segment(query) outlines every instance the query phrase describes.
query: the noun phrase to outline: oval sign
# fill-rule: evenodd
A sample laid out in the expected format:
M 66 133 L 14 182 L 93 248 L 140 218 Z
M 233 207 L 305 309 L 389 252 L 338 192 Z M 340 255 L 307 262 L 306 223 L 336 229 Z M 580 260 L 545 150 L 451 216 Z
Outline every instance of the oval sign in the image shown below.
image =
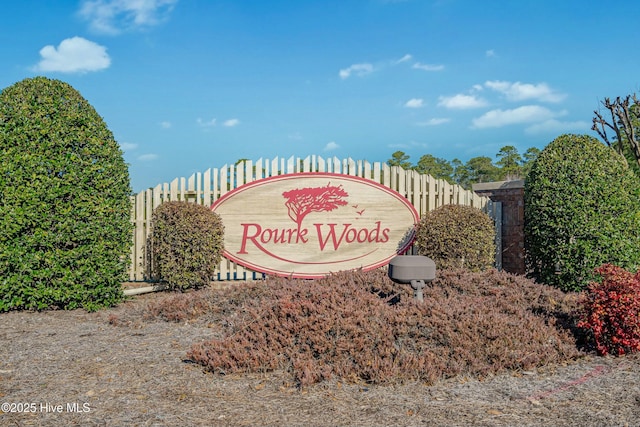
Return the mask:
M 373 181 L 358 177 L 331 173 L 299 173 L 271 177 L 251 182 L 224 195 L 213 204 L 211 209 L 220 215 L 224 225 L 224 256 L 234 262 L 252 270 L 272 275 L 300 278 L 321 278 L 333 272 L 356 269 L 370 270 L 387 264 L 394 256 L 407 250 L 413 240 L 414 228 L 419 219 L 417 211 L 407 199 L 397 192 Z

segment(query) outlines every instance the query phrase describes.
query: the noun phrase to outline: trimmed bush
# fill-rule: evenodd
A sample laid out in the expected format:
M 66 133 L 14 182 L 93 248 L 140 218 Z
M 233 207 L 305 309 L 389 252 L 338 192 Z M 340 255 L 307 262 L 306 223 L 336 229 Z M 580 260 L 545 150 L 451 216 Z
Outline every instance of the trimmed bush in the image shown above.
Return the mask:
M 602 355 L 611 354 L 621 355 L 627 353 L 640 351 L 640 273 L 633 274 L 623 269 L 607 263 L 595 270 L 602 277 L 601 281 L 591 283 L 580 302 L 581 308 L 581 318 L 577 326 L 589 330 L 594 339 L 598 353 Z
M 491 268 L 494 264 L 495 256 L 495 229 L 493 221 L 487 214 L 476 208 L 470 206 L 454 205 L 445 205 L 425 214 L 418 224 L 415 244 L 418 254 L 430 257 L 435 262 L 438 269 L 463 268 L 475 271 Z
M 600 264 L 611 263 L 629 269 L 636 270 L 640 262 L 640 183 L 628 166 L 624 158 L 594 138 L 584 135 L 564 135 L 557 138 L 544 149 L 534 163 L 525 184 L 525 235 L 526 263 L 530 275 L 540 282 L 556 286 L 566 291 L 570 290 L 577 291 L 584 289 L 595 278 L 594 271 Z
M 123 299 L 122 286 L 130 259 L 131 235 L 129 174 L 120 149 L 104 122 L 91 105 L 72 86 L 57 80 L 38 77 L 24 80 L 3 90 L 0 97 L 0 311 L 19 309 L 83 308 L 91 310 L 113 305 Z
M 207 207 L 193 203 L 173 201 L 165 203 L 157 207 L 152 216 L 152 228 L 147 250 L 151 258 L 151 278 L 165 282 L 173 289 L 183 290 L 205 286 L 209 284 L 220 261 L 223 248 L 223 235 L 224 229 L 219 215 L 213 212 Z

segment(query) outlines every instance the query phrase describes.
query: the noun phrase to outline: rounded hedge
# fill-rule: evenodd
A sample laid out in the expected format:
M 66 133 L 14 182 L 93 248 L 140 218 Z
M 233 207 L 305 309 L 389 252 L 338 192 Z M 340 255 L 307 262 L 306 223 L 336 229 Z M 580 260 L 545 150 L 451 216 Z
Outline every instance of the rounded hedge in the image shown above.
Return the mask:
M 132 228 L 130 220 L 130 184 L 128 170 L 119 147 L 102 119 L 88 102 L 71 86 L 58 80 L 36 77 L 19 82 L 0 92 L 0 311 L 18 309 L 83 308 L 90 310 L 113 305 L 123 299 L 122 286 L 130 259 Z
M 549 144 L 540 154 L 532 167 L 525 184 L 525 235 L 526 263 L 529 274 L 539 282 L 556 286 L 565 291 L 578 291 L 586 288 L 589 282 L 595 279 L 594 269 L 605 263 L 611 263 L 624 268 L 636 270 L 640 262 L 640 183 L 628 166 L 624 158 L 592 137 L 584 135 L 562 135 Z
M 487 214 L 475 207 L 459 205 L 444 205 L 424 215 L 418 224 L 416 232 L 416 239 L 414 245 L 420 255 L 428 256 L 434 261 L 438 269 L 462 268 L 474 271 L 484 270 L 493 266 L 495 259 L 495 229 L 493 221 Z
M 153 279 L 165 282 L 170 288 L 182 290 L 205 286 L 209 284 L 221 259 L 224 245 L 223 241 L 224 229 L 220 216 L 204 206 L 193 203 L 175 201 L 163 203 L 156 208 L 152 216 L 152 227 L 147 249 L 151 259 L 150 271 Z

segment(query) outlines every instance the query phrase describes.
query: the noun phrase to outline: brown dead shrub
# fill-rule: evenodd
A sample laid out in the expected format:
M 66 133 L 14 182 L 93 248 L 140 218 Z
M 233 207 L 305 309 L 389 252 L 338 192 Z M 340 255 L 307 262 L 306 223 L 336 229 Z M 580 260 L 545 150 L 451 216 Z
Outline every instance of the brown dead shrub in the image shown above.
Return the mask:
M 179 322 L 197 318 L 201 316 L 210 308 L 203 294 L 191 292 L 192 293 L 178 294 L 163 297 L 156 301 L 149 303 L 145 314 L 145 318 L 159 318 L 166 321 L 175 322 Z
M 424 303 L 415 302 L 409 286 L 395 284 L 388 279 L 384 270 L 368 272 L 353 272 L 336 274 L 324 279 L 310 281 L 275 278 L 252 285 L 248 284 L 222 291 L 209 291 L 207 315 L 225 327 L 224 336 L 192 345 L 186 357 L 217 373 L 289 371 L 301 387 L 335 377 L 347 380 L 380 384 L 413 380 L 432 383 L 440 379 L 460 375 L 482 377 L 506 370 L 517 370 L 575 359 L 581 355 L 567 326 L 573 322 L 570 314 L 575 307 L 575 298 L 556 289 L 537 284 L 526 278 L 490 270 L 476 273 L 464 271 L 440 271 L 437 279 L 424 289 Z
M 147 306 L 143 317 L 147 319 L 159 319 L 174 322 L 179 322 L 197 319 L 201 319 L 209 323 L 214 322 L 219 322 L 224 326 L 231 323 L 231 319 L 237 317 L 242 311 L 242 307 L 246 301 L 252 301 L 260 298 L 263 293 L 268 290 L 264 283 L 258 281 L 245 283 L 219 289 L 210 289 L 180 293 L 175 292 L 162 296 L 155 301 L 150 302 Z

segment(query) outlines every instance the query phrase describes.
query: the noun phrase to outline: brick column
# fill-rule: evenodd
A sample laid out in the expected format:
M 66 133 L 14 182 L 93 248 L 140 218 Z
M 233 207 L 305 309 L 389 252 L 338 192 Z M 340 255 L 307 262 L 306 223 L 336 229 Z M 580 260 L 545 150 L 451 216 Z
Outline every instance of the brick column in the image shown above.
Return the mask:
M 491 201 L 502 202 L 502 266 L 505 271 L 516 274 L 525 274 L 524 239 L 524 180 L 516 180 L 514 181 L 505 181 L 474 184 L 473 189 L 477 194 L 490 197 Z

